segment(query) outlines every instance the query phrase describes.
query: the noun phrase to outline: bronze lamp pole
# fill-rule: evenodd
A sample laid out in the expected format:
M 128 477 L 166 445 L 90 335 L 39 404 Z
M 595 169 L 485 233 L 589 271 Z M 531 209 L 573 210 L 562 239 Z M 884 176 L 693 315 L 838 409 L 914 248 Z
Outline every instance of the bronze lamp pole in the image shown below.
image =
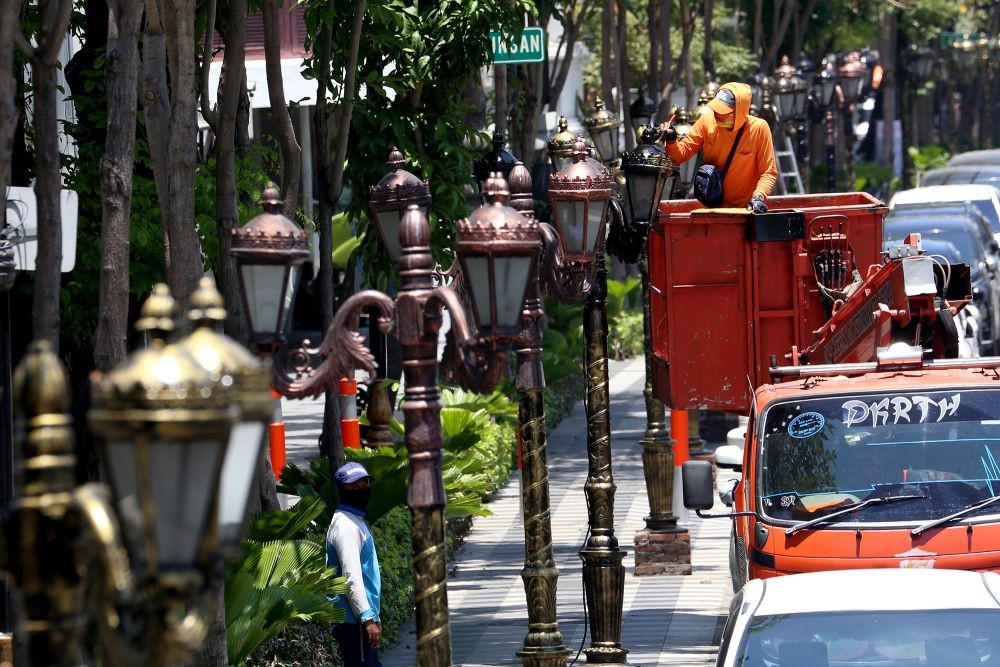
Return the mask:
M 640 444 L 643 448 L 642 458 L 650 515 L 645 518 L 647 531 L 687 532 L 677 526 L 677 518 L 672 512 L 672 502 L 674 469 L 672 445 L 667 429 L 665 406 L 653 393 L 653 367 L 650 310 L 649 269 L 648 247 L 644 244 L 639 264 L 642 282 L 645 377 L 644 392 L 647 427 Z M 643 129 L 641 140 L 635 151 L 623 153 L 622 167 L 626 180 L 626 211 L 633 221 L 633 227 L 644 228 L 648 240 L 648 227 L 658 218 L 658 208 L 664 192 L 670 192 L 677 177 L 678 172 L 663 148 L 657 143 L 658 131 L 651 126 Z
M 405 442 L 409 455 L 409 481 L 408 502 L 413 520 L 413 561 L 417 631 L 417 666 L 426 667 L 451 664 L 451 648 L 447 598 L 444 523 L 445 492 L 441 471 L 441 433 L 437 346 L 444 308 L 451 316 L 448 349 L 463 387 L 489 392 L 503 375 L 511 342 L 518 333 L 528 279 L 537 269 L 539 237 L 527 220 L 505 204 L 508 188 L 498 173 L 485 184 L 489 203 L 458 223 L 458 257 L 463 269 L 450 271 L 461 278 L 465 293 L 456 285 L 436 285 L 437 276 L 430 248 L 430 229 L 419 197 L 402 182 L 388 185 L 388 189 L 412 199 L 398 221 L 400 290 L 394 299 L 374 289 L 353 294 L 339 308 L 320 345 L 313 349 L 307 344 L 289 354 L 296 364 L 290 369 L 278 359 L 273 366 L 275 387 L 287 398 L 314 396 L 336 386 L 339 379 L 360 368 L 375 376 L 375 360 L 356 331 L 358 315 L 366 307 L 377 309 L 379 330 L 398 338 L 403 353 Z M 399 211 L 387 198 L 380 202 L 386 212 Z M 472 305 L 471 316 L 466 314 L 464 295 Z M 398 164 L 390 178 L 399 178 Z M 384 240 L 390 231 L 381 228 Z
M 611 466 L 610 428 L 607 359 L 606 265 L 604 254 L 605 231 L 613 180 L 610 170 L 588 156 L 586 141 L 580 135 L 574 146 L 574 162 L 550 178 L 550 190 L 555 226 L 541 225 L 548 263 L 546 289 L 561 301 L 585 300 L 584 313 L 588 474 L 584 489 L 588 502 L 589 535 L 579 554 L 583 562 L 584 587 L 592 632 L 591 646 L 585 652 L 589 663 L 624 664 L 627 652 L 620 643 L 625 571 L 622 563 L 625 553 L 619 548 L 613 525 L 614 485 Z

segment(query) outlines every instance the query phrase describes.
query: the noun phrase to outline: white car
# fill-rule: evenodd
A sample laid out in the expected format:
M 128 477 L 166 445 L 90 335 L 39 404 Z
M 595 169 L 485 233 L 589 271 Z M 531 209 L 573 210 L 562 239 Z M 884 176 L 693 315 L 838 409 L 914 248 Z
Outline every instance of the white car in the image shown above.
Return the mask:
M 949 185 L 932 185 L 899 191 L 889 201 L 889 210 L 919 208 L 924 205 L 932 204 L 940 206 L 941 204 L 964 202 L 972 205 L 988 219 L 995 238 L 1000 242 L 1000 191 L 991 185 L 979 184 L 953 184 Z
M 1000 574 L 953 570 L 919 569 L 864 569 L 806 573 L 748 582 L 734 598 L 721 641 L 716 667 L 941 667 L 992 666 L 1000 664 Z

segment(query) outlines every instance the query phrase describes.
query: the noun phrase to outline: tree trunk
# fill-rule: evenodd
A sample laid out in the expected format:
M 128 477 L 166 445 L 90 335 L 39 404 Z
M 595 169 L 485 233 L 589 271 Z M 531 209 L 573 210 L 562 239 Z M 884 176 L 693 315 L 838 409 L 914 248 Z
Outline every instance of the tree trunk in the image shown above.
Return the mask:
M 899 14 L 898 10 L 889 9 L 884 21 L 885 31 L 884 46 L 881 53 L 883 71 L 880 88 L 881 92 L 883 131 L 880 165 L 886 167 L 894 167 L 894 155 L 895 119 L 897 115 L 896 95 L 897 91 L 898 71 L 898 64 L 896 60 L 898 35 L 897 28 Z
M 167 54 L 165 28 L 163 23 L 160 0 L 145 0 L 145 21 L 143 33 L 142 74 L 142 100 L 147 138 L 151 160 L 154 182 L 160 207 L 160 222 L 164 248 L 166 266 L 169 270 L 172 257 L 169 218 L 170 191 L 168 165 L 170 109 L 170 97 L 167 85 Z
M 628 72 L 627 41 L 626 37 L 627 17 L 625 4 L 623 0 L 617 0 L 617 13 L 618 19 L 617 24 L 615 65 L 616 83 L 619 93 L 620 105 L 625 131 L 625 148 L 630 151 L 635 145 L 635 135 L 631 128 L 630 97 L 630 84 Z M 612 111 L 617 115 L 617 106 Z
M 796 23 L 795 33 L 793 40 L 793 51 L 794 57 L 798 57 L 801 52 L 809 22 L 819 0 L 809 0 L 804 10 L 799 13 L 799 19 Z
M 247 0 L 229 0 L 228 11 L 221 34 L 224 44 L 224 58 L 217 95 L 217 104 L 213 115 L 216 120 L 215 137 L 216 167 L 216 233 L 219 246 L 218 268 L 216 278 L 227 308 L 226 333 L 237 340 L 245 341 L 248 329 L 234 263 L 230 254 L 233 230 L 239 227 L 238 197 L 236 167 L 238 123 L 241 100 L 246 93 L 245 53 Z
M 131 200 L 136 125 L 138 68 L 138 36 L 143 6 L 130 0 L 113 0 L 109 2 L 108 35 L 106 54 L 106 86 L 108 118 L 105 152 L 101 166 L 102 221 L 101 230 L 101 272 L 99 306 L 100 316 L 95 334 L 94 363 L 98 370 L 107 371 L 127 357 L 129 301 L 130 291 L 129 268 Z
M 613 55 L 616 39 L 614 19 L 615 5 L 615 0 L 603 0 L 601 27 L 601 63 L 600 67 L 601 79 L 601 94 L 606 108 L 610 111 L 616 109 L 613 90 L 614 82 Z
M 770 43 L 762 63 L 765 71 L 770 72 L 775 69 L 777 60 L 777 54 L 783 42 L 795 10 L 795 3 L 788 1 L 783 3 L 776 3 L 775 10 L 775 29 L 770 37 Z M 784 13 L 781 15 L 780 22 L 776 21 L 780 7 L 784 7 Z
M 282 158 L 282 194 L 284 201 L 284 214 L 288 217 L 294 219 L 301 182 L 301 151 L 288 110 L 287 100 L 284 91 L 281 64 L 279 22 L 279 12 L 282 6 L 281 0 L 265 0 L 263 4 L 265 58 L 270 107 Z
M 568 4 L 563 15 L 569 19 L 568 23 L 563 23 L 564 34 L 561 38 L 555 54 L 552 58 L 553 62 L 559 61 L 556 69 L 550 72 L 549 77 L 550 86 L 547 95 L 550 110 L 555 110 L 558 106 L 558 101 L 566 82 L 572 63 L 574 49 L 579 37 L 581 27 L 597 3 L 587 0 L 579 10 L 577 10 L 575 1 Z M 561 59 L 558 57 L 562 53 Z
M 668 120 L 671 99 L 675 78 L 673 71 L 672 46 L 670 33 L 672 22 L 672 0 L 659 0 L 660 4 L 659 15 L 660 19 L 661 51 L 661 65 L 660 69 L 661 79 L 659 87 L 659 99 L 657 115 L 658 120 L 664 121 Z
M 38 45 L 31 59 L 34 106 L 33 115 L 34 138 L 37 156 L 37 174 L 35 188 L 37 204 L 38 250 L 36 262 L 33 303 L 34 338 L 49 340 L 58 355 L 60 332 L 60 293 L 62 250 L 61 209 L 60 200 L 61 183 L 58 135 L 56 65 L 72 7 L 72 0 L 40 0 Z
M 754 57 L 760 59 L 763 55 L 762 43 L 763 21 L 763 0 L 754 0 L 754 7 L 753 35 L 752 40 L 752 53 Z M 757 69 L 762 70 L 761 64 Z
M 506 65 L 498 64 L 493 64 L 494 86 L 494 93 L 495 111 L 494 120 L 495 130 L 506 133 L 507 125 L 508 85 L 508 73 Z
M 165 166 L 169 174 L 169 213 L 167 221 L 171 243 L 167 277 L 172 292 L 181 313 L 186 312 L 188 299 L 203 273 L 201 248 L 195 221 L 194 200 L 197 130 L 196 110 L 197 112 L 195 41 L 195 0 L 167 0 L 164 14 L 171 90 L 171 108 L 168 144 L 168 162 Z
M 712 38 L 713 28 L 714 0 L 704 0 L 703 17 L 704 39 L 703 50 L 701 56 L 706 82 L 714 80 L 715 72 L 715 68 L 713 52 L 713 42 Z
M 661 40 L 659 14 L 659 0 L 648 0 L 646 9 L 647 23 L 647 31 L 649 39 L 649 48 L 647 60 L 647 70 L 646 89 L 651 97 L 660 87 L 660 61 L 659 52 Z
M 23 0 L 0 0 L 0 187 L 6 188 L 9 181 L 14 137 L 19 126 L 20 115 L 17 101 L 17 81 L 13 75 L 14 37 L 19 29 L 19 22 L 15 19 L 20 16 Z

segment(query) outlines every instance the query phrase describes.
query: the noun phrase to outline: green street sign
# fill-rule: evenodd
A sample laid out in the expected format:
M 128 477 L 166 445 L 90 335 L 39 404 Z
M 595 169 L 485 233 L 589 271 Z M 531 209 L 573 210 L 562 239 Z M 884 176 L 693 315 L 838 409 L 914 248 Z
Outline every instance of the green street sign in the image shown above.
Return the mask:
M 526 27 L 519 35 L 503 35 L 498 31 L 491 31 L 490 34 L 495 64 L 512 64 L 545 62 L 545 45 L 544 32 L 541 27 Z

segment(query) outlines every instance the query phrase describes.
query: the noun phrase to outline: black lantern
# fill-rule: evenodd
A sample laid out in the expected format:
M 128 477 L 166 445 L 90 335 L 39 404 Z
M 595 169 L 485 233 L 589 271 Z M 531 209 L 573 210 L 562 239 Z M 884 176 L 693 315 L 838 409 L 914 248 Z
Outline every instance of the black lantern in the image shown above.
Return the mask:
M 847 57 L 845 62 L 839 69 L 838 75 L 839 79 L 839 83 L 844 97 L 844 103 L 848 105 L 853 105 L 858 99 L 864 82 L 864 78 L 866 71 L 865 65 L 861 62 L 860 55 L 855 52 L 851 52 Z
M 813 84 L 813 94 L 822 107 L 829 107 L 836 89 L 837 81 L 836 76 L 829 66 L 821 70 L 819 74 L 814 77 Z
M 473 163 L 473 172 L 479 188 L 480 193 L 485 195 L 484 190 L 485 183 L 492 173 L 497 172 L 501 173 L 504 179 L 508 179 L 510 173 L 518 159 L 505 149 L 505 136 L 502 131 L 498 130 L 493 133 L 492 142 L 492 149 Z
M 649 223 L 653 220 L 664 190 L 669 193 L 672 189 L 676 173 L 676 169 L 662 146 L 657 143 L 658 133 L 655 127 L 648 126 L 643 129 L 639 143 L 634 151 L 622 153 L 622 170 L 626 179 L 625 198 L 626 213 L 635 226 L 640 223 Z
M 274 347 L 283 342 L 289 313 L 291 312 L 300 267 L 309 256 L 308 235 L 280 212 L 282 202 L 277 187 L 272 183 L 265 188 L 261 201 L 265 212 L 252 219 L 241 229 L 233 231 L 231 251 L 236 263 L 238 285 L 248 317 L 250 329 L 250 342 L 260 345 Z
M 788 77 L 782 77 L 777 80 L 777 88 L 775 94 L 776 104 L 779 117 L 783 122 L 794 118 L 795 113 L 795 97 L 797 93 L 793 80 Z
M 677 133 L 677 140 L 683 139 L 693 129 L 688 112 L 683 108 L 678 108 L 675 114 L 675 122 L 673 127 Z M 685 187 L 685 195 L 693 180 L 694 175 L 697 165 L 697 160 L 693 158 L 684 162 L 679 165 L 679 175 L 682 183 Z M 706 103 L 705 108 L 710 112 L 711 110 Z
M 599 96 L 596 100 L 594 113 L 587 117 L 584 122 L 593 141 L 601 161 L 607 164 L 617 161 L 619 157 L 619 129 L 621 122 L 617 117 L 606 109 L 603 101 Z
M 475 312 L 478 335 L 493 340 L 514 338 L 521 332 L 525 294 L 531 277 L 537 275 L 537 264 L 541 246 L 540 237 L 534 223 L 507 204 L 510 194 L 507 182 L 499 172 L 494 172 L 484 185 L 487 203 L 458 223 L 457 253 L 463 269 L 463 276 Z
M 401 252 L 401 246 L 399 238 L 401 218 L 410 205 L 417 205 L 426 217 L 431 203 L 430 185 L 401 167 L 404 163 L 402 153 L 394 146 L 387 162 L 390 172 L 380 180 L 378 184 L 370 188 L 369 207 L 385 247 L 393 264 L 397 265 Z
M 566 168 L 552 176 L 549 189 L 555 221 L 564 255 L 567 260 L 582 263 L 594 263 L 603 251 L 607 210 L 612 190 L 612 176 L 610 171 L 592 160 L 588 160 L 588 149 L 584 137 L 578 136 L 574 148 L 574 162 Z
M 644 90 L 641 86 L 637 92 L 637 96 L 630 106 L 630 116 L 632 127 L 637 133 L 643 127 L 650 124 L 658 108 L 656 101 L 644 94 Z

